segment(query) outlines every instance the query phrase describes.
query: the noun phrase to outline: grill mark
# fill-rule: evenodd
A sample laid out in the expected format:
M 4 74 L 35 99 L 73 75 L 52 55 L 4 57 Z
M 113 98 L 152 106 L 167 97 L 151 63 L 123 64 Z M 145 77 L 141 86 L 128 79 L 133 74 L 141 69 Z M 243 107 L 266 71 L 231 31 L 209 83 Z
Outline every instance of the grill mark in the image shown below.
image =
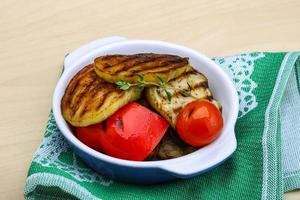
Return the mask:
M 71 87 L 66 90 L 68 90 L 68 94 L 72 94 L 74 92 L 78 85 L 78 81 L 74 81 L 76 82 L 73 82 L 73 84 L 69 86 Z
M 124 92 L 120 90 L 116 90 L 115 87 L 110 84 L 106 84 L 104 85 L 100 83 L 101 84 L 98 84 L 92 85 L 87 93 L 87 97 L 85 99 L 84 104 L 81 105 L 84 106 L 85 110 L 84 108 L 83 112 L 79 113 L 79 116 L 82 117 L 85 113 L 87 111 L 91 110 L 95 107 L 93 103 L 99 101 L 99 104 L 97 105 L 95 110 L 98 111 L 101 107 L 105 101 L 107 96 L 110 94 L 120 94 L 124 93 Z M 101 89 L 102 89 L 105 88 L 106 92 L 101 98 L 97 98 L 95 99 L 96 94 L 101 94 Z M 92 91 L 96 91 L 97 92 L 92 92 Z
M 185 79 L 189 78 L 187 77 L 193 74 L 195 74 L 195 75 L 199 73 L 200 72 L 198 72 L 193 69 L 188 70 L 190 71 L 185 72 L 175 79 L 173 80 L 175 81 L 179 81 Z
M 200 87 L 208 88 L 208 81 L 206 80 L 207 81 L 197 83 L 193 85 L 191 85 L 192 90 L 196 89 Z
M 167 60 L 170 59 L 172 59 L 167 56 L 163 55 L 158 54 L 160 55 L 152 56 L 151 57 L 149 56 L 150 57 L 146 56 L 145 58 L 149 58 L 149 62 L 143 63 L 141 63 L 137 65 L 132 66 L 129 68 L 134 70 L 131 71 L 136 71 L 133 68 L 137 67 L 141 67 L 142 69 L 140 70 L 145 70 L 145 68 L 142 67 L 147 67 L 146 69 L 150 69 L 148 68 L 150 67 L 145 65 L 148 64 L 152 62 L 153 62 L 153 65 L 158 62 L 162 62 L 167 59 Z M 155 67 L 157 66 L 153 66 Z
M 166 65 L 162 62 L 167 62 L 165 61 L 171 58 L 167 58 L 164 56 L 162 56 L 158 57 L 160 56 L 157 57 L 153 59 L 149 62 L 145 63 L 142 63 L 138 65 L 132 66 L 129 71 L 131 73 L 140 72 L 138 71 L 143 71 L 151 69 L 160 67 Z M 139 67 L 142 69 L 133 69 L 136 68 Z M 150 64 L 153 63 L 152 65 Z M 146 66 L 149 65 L 151 66 Z
M 193 80 L 189 80 L 190 78 L 189 76 L 193 74 L 194 75 L 199 75 L 203 76 L 203 80 L 200 80 L 203 82 L 201 83 L 206 82 L 208 81 L 206 77 L 202 74 L 198 72 L 193 69 L 190 70 L 185 72 L 181 75 L 179 77 L 175 78 L 168 82 L 168 84 L 172 87 L 176 86 L 177 83 L 185 79 L 186 79 L 186 80 L 190 86 L 188 86 L 190 91 L 190 89 L 192 89 L 193 89 L 191 85 L 190 82 L 193 82 Z M 203 85 L 206 87 L 208 87 L 208 83 L 207 85 Z M 197 77 L 197 79 L 201 79 L 199 78 Z M 191 88 L 190 87 L 191 86 Z
M 204 89 L 208 89 L 208 82 L 206 79 L 205 81 L 191 85 L 192 91 L 201 87 Z M 176 99 L 180 94 L 180 98 L 182 98 L 180 93 L 185 92 L 190 92 L 190 90 L 188 89 L 180 89 L 182 90 L 177 90 L 172 94 L 172 98 Z M 182 106 L 180 106 L 172 109 L 175 114 L 179 113 L 182 108 Z M 185 77 L 186 76 L 190 74 L 196 73 L 192 71 L 190 72 L 185 73 L 187 74 L 181 75 Z M 210 97 L 209 95 L 204 98 L 205 99 L 207 99 L 211 101 L 213 99 L 211 95 Z M 161 96 L 162 99 L 167 100 L 165 96 Z M 171 116 L 170 118 L 172 118 Z
M 155 60 L 153 61 L 153 65 L 149 67 L 145 68 L 140 67 L 142 68 L 140 69 L 132 70 L 128 71 L 133 74 L 138 74 L 136 73 L 142 72 L 146 73 L 152 69 L 157 68 L 157 69 L 162 68 L 162 69 L 166 68 L 170 68 L 167 66 L 172 65 L 174 65 L 179 64 L 177 65 L 185 66 L 185 64 L 182 59 L 172 60 L 168 60 L 170 59 L 163 58 L 163 60 L 159 61 Z
M 90 93 L 90 97 L 93 98 L 97 97 L 95 96 L 101 91 L 97 90 L 96 86 L 93 91 L 92 89 L 92 92 Z M 100 83 L 96 83 L 97 85 Z
M 98 63 L 98 62 L 102 65 L 108 66 L 115 65 L 117 63 L 118 63 L 124 59 L 127 59 L 128 56 L 124 55 L 105 55 L 107 56 L 96 57 L 98 58 L 94 59 L 94 63 Z
M 186 66 L 187 65 L 182 65 L 176 64 L 174 65 L 169 67 L 165 69 L 158 71 L 151 71 L 153 72 L 145 71 L 141 72 L 142 75 L 147 74 L 159 74 L 157 73 L 161 74 L 165 74 L 168 73 L 172 70 L 178 69 Z
M 101 63 L 102 65 L 102 69 L 103 69 L 107 68 L 111 66 L 109 63 Z M 96 64 L 95 64 L 96 66 L 98 65 Z
M 175 66 L 169 67 L 168 69 L 164 69 L 160 71 L 159 70 L 155 71 L 148 70 L 144 71 L 146 70 L 142 71 L 142 70 L 138 72 L 132 73 L 128 73 L 123 76 L 125 77 L 129 77 L 127 78 L 135 76 L 138 74 L 140 75 L 151 74 L 167 74 L 169 71 L 181 68 L 187 66 L 185 65 L 177 65 Z
M 153 59 L 149 58 L 138 58 L 138 57 L 133 59 L 128 61 L 130 62 L 128 63 L 123 63 L 119 64 L 121 65 L 119 69 L 111 73 L 112 75 L 115 74 L 116 74 L 122 71 L 126 71 L 134 67 L 138 66 L 142 64 L 147 64 L 145 63 L 153 62 Z M 133 63 L 130 63 L 131 60 Z M 135 59 L 137 60 L 134 60 Z M 122 66 L 123 65 L 125 66 Z
M 193 90 L 190 91 L 189 89 L 185 89 L 177 90 L 174 92 L 172 96 L 174 97 L 178 97 L 179 95 L 182 96 L 181 93 L 184 92 L 189 93 L 195 90 L 199 88 L 203 88 L 206 89 L 208 88 L 208 84 L 206 80 L 205 82 L 195 83 L 197 84 L 191 85 L 191 89 Z
M 173 93 L 172 97 L 175 98 L 179 96 L 182 97 L 181 93 L 186 92 L 186 93 L 190 93 L 191 92 L 185 89 L 183 90 L 177 90 Z
M 140 57 L 136 56 L 136 57 L 132 59 L 136 59 L 136 62 L 131 63 L 131 64 L 129 63 L 126 65 L 123 63 L 117 64 L 119 65 L 124 64 L 125 66 L 120 66 L 120 68 L 111 74 L 115 74 L 118 73 L 122 71 L 126 71 L 128 73 L 134 71 L 141 71 L 145 70 L 145 67 L 147 67 L 146 69 L 154 68 L 158 66 L 154 64 L 157 62 L 160 62 L 162 58 L 163 59 L 170 59 L 170 58 L 163 55 L 157 55 L 155 56 L 148 56 Z M 145 66 L 150 63 L 153 62 L 154 67 L 151 67 Z M 137 67 L 141 67 L 142 68 L 138 70 L 134 70 L 130 71 L 132 69 Z M 127 70 L 129 70 L 128 72 Z M 174 58 L 173 59 L 174 61 Z
M 143 58 L 152 59 L 156 57 L 158 57 L 157 56 L 157 54 L 135 54 L 131 55 L 110 55 L 106 56 L 101 59 L 101 56 L 100 59 L 96 57 L 95 61 L 99 61 L 102 64 L 103 61 L 106 61 L 110 59 L 111 61 L 116 60 L 121 57 L 121 58 L 124 57 L 124 60 L 120 61 L 122 62 L 117 62 L 111 65 L 107 63 L 104 63 L 107 65 L 102 69 L 107 69 L 112 67 L 116 67 L 114 66 L 119 65 L 129 61 L 136 58 Z M 160 57 L 160 54 L 158 54 L 159 55 Z
M 137 67 L 142 64 L 144 65 L 150 62 L 154 62 L 154 66 L 146 68 L 148 69 L 152 69 L 157 67 L 156 63 L 155 62 L 162 58 L 169 62 L 167 62 L 164 65 L 164 60 L 161 61 L 163 62 L 158 64 L 159 66 L 172 64 L 173 63 L 178 63 L 182 62 L 187 64 L 188 62 L 188 58 L 182 58 L 178 56 L 165 54 L 159 54 L 147 53 L 145 54 L 139 54 L 129 55 L 126 59 L 121 62 L 115 63 L 115 65 L 105 66 L 102 68 L 105 69 L 110 69 L 119 67 L 120 68 L 110 74 L 112 75 L 116 74 L 122 71 L 126 71 L 135 67 Z M 141 69 L 135 70 L 131 73 L 129 74 L 135 73 L 141 71 L 145 71 L 145 68 L 144 70 L 142 65 Z M 102 60 L 112 59 L 115 59 L 113 55 L 109 56 Z M 96 63 L 99 59 L 100 64 L 104 65 L 100 59 L 96 58 L 95 61 Z M 136 61 L 132 63 L 131 62 L 136 59 Z
M 120 62 L 115 63 L 111 65 L 109 64 L 102 69 L 104 70 L 105 69 L 109 69 L 116 66 L 117 65 L 119 65 L 127 62 L 136 58 L 137 57 L 125 57 L 127 58 L 123 58 L 125 59 Z
M 87 91 L 91 84 L 92 86 L 93 82 L 94 81 L 90 81 L 83 89 L 78 95 L 74 95 L 72 99 L 75 97 L 74 101 L 73 101 L 74 103 L 70 105 L 70 107 L 72 111 L 72 116 L 76 113 L 78 109 L 81 105 L 82 104 L 80 104 L 87 93 Z
M 189 78 L 187 77 L 193 74 L 194 74 L 198 73 L 193 70 L 195 69 L 190 69 L 190 70 L 183 73 L 178 77 L 175 79 L 178 80 Z
M 102 106 L 106 99 L 106 98 L 110 92 L 106 92 L 106 94 L 105 92 L 100 100 L 99 98 L 99 101 L 96 107 L 96 110 L 99 110 Z
M 66 90 L 66 94 L 68 95 L 72 95 L 72 93 L 76 90 L 79 83 L 82 79 L 83 78 L 85 77 L 87 73 L 89 73 L 90 69 L 91 71 L 93 67 L 92 65 L 89 65 L 85 67 L 78 72 L 71 80 Z
M 71 101 L 75 102 L 69 106 L 73 112 L 72 111 L 72 116 L 74 116 L 79 108 L 81 106 L 85 106 L 85 104 L 82 104 L 83 99 L 84 100 L 91 99 L 93 98 L 90 98 L 90 93 L 94 88 L 94 91 L 99 91 L 100 88 L 98 87 L 102 84 L 103 80 L 99 78 L 93 70 L 92 68 L 90 72 L 89 70 L 89 74 L 86 74 L 86 79 L 88 82 L 84 85 L 78 85 L 79 89 L 83 89 L 79 92 L 80 93 L 76 95 L 76 92 L 74 95 Z M 75 97 L 74 101 L 73 101 L 74 96 Z M 81 114 L 80 115 L 81 117 Z
M 91 106 L 90 107 L 92 101 L 96 100 L 93 98 L 95 97 L 98 92 L 99 94 L 99 90 L 97 90 L 97 87 L 99 83 L 97 83 L 98 81 L 97 82 L 93 84 L 88 88 L 87 87 L 87 92 L 85 93 L 86 95 L 85 94 L 85 99 L 81 101 L 84 101 L 84 103 L 81 103 L 81 106 L 85 107 L 84 108 L 78 115 L 81 117 L 88 111 L 90 110 Z
M 85 78 L 88 73 L 90 73 L 91 70 L 93 70 L 93 65 L 91 64 L 89 65 L 78 72 L 76 76 L 74 78 L 73 77 L 71 81 L 76 81 L 78 83 L 84 78 Z
M 96 85 L 96 89 L 94 89 L 98 91 L 97 95 L 98 94 L 104 93 L 103 92 L 103 88 L 105 92 L 100 98 L 98 98 L 96 99 L 100 101 L 99 102 L 98 105 L 94 106 L 96 107 L 96 110 L 100 110 L 99 109 L 105 101 L 106 98 L 108 94 L 112 94 L 113 93 L 118 94 L 124 92 L 116 88 L 116 86 L 108 83 L 103 84 L 102 82 L 102 84 L 98 84 Z M 95 102 L 94 99 L 91 98 L 91 102 Z
M 114 93 L 116 96 L 118 93 L 118 97 L 116 98 L 120 98 L 126 93 L 122 91 L 116 92 L 112 92 L 110 89 L 109 91 L 108 91 L 105 93 L 104 93 L 97 106 L 96 105 L 96 110 L 99 110 L 102 106 L 107 98 L 107 97 L 109 94 L 113 94 Z
M 127 92 L 123 91 L 119 89 L 113 84 L 105 82 L 103 79 L 99 78 L 95 71 L 93 65 L 88 65 L 78 72 L 71 80 L 65 91 L 65 94 L 62 99 L 61 106 L 64 115 L 68 119 L 72 121 L 72 118 L 78 121 L 84 118 L 87 113 L 91 112 L 93 113 L 106 108 L 101 108 L 104 103 L 108 103 L 108 95 L 112 95 L 113 101 L 115 101 L 119 98 L 124 98 Z
M 89 111 L 88 107 L 86 105 L 83 110 L 79 113 L 80 118 L 81 117 L 88 111 Z
M 89 73 L 93 66 L 91 65 L 89 65 L 87 66 L 78 72 L 78 74 L 73 78 L 72 79 L 69 84 L 65 92 L 65 94 L 61 103 L 67 107 L 69 106 L 69 107 L 73 108 L 73 103 L 72 105 L 73 97 L 73 93 L 76 93 L 76 91 L 80 85 L 79 83 L 86 74 Z

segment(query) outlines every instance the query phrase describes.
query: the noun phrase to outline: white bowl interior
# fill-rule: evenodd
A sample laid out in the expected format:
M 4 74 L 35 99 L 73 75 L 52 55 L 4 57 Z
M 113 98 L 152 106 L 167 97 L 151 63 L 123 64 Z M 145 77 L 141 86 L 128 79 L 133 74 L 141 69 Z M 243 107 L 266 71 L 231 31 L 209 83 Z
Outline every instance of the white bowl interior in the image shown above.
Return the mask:
M 55 118 L 58 126 L 64 135 L 72 143 L 92 155 L 101 159 L 105 159 L 109 162 L 131 166 L 140 167 L 159 167 L 168 171 L 179 173 L 188 173 L 186 167 L 178 165 L 178 163 L 186 162 L 189 163 L 193 160 L 193 162 L 197 162 L 198 168 L 190 171 L 190 173 L 199 170 L 204 170 L 215 165 L 228 157 L 236 148 L 236 143 L 234 133 L 234 127 L 238 111 L 238 100 L 236 92 L 230 79 L 221 68 L 210 59 L 203 55 L 195 51 L 185 47 L 168 43 L 155 41 L 131 40 L 108 45 L 94 50 L 83 56 L 68 69 L 63 74 L 57 85 L 53 99 L 53 109 Z M 204 74 L 208 78 L 209 86 L 215 99 L 219 101 L 222 105 L 222 113 L 224 121 L 224 126 L 221 135 L 212 143 L 204 147 L 193 153 L 179 158 L 161 161 L 149 161 L 145 162 L 129 161 L 114 158 L 95 151 L 81 143 L 72 133 L 67 124 L 61 115 L 60 104 L 61 99 L 68 84 L 72 77 L 82 68 L 88 64 L 92 63 L 96 57 L 109 54 L 134 54 L 137 53 L 151 53 L 172 54 L 187 57 L 189 57 L 190 64 L 197 70 Z M 176 167 L 173 165 L 177 163 Z

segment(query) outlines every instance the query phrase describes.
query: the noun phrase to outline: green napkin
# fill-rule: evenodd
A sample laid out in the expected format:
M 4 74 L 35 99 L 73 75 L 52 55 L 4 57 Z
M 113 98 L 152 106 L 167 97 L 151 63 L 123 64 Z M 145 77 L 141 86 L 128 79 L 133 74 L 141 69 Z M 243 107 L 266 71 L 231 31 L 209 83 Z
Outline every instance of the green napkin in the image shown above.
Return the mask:
M 66 143 L 55 123 L 52 112 L 50 112 L 47 128 L 42 143 L 34 156 L 29 170 L 25 188 L 25 199 L 100 199 L 106 200 L 111 199 L 209 199 L 251 199 L 274 200 L 283 198 L 283 192 L 292 190 L 300 187 L 300 79 L 300 52 L 282 53 L 267 53 L 255 52 L 226 57 L 217 58 L 213 60 L 226 71 L 232 79 L 238 92 L 240 105 L 239 112 L 239 117 L 235 128 L 238 146 L 236 151 L 232 157 L 221 165 L 210 172 L 188 180 L 180 180 L 164 184 L 147 186 L 143 186 L 120 183 L 97 174 L 87 166 L 77 157 Z

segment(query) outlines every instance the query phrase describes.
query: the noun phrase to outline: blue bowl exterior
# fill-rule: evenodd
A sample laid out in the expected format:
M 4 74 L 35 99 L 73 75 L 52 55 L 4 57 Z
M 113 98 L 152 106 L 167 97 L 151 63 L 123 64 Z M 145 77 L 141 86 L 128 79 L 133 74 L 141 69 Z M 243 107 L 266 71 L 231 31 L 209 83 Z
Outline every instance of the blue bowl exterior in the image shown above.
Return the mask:
M 177 179 L 177 178 L 171 175 L 164 173 L 158 168 L 139 168 L 124 166 L 119 165 L 107 162 L 98 158 L 92 156 L 88 154 L 82 150 L 71 144 L 77 155 L 88 165 L 97 172 L 102 175 L 113 179 L 118 181 L 137 184 L 153 184 L 157 183 L 168 182 Z
M 230 158 L 232 154 L 228 157 L 219 163 L 205 170 L 197 172 L 198 173 L 191 174 L 184 176 L 181 175 L 179 176 L 175 174 L 169 173 L 160 169 L 156 168 L 148 168 L 150 167 L 139 168 L 124 166 L 111 163 L 107 162 L 96 157 L 91 156 L 79 148 L 70 143 L 76 154 L 88 165 L 97 172 L 102 175 L 110 178 L 117 181 L 136 184 L 144 184 L 142 185 L 151 184 L 156 184 L 165 182 L 169 182 L 178 179 L 185 179 L 194 177 L 212 170 L 224 162 L 229 158 Z

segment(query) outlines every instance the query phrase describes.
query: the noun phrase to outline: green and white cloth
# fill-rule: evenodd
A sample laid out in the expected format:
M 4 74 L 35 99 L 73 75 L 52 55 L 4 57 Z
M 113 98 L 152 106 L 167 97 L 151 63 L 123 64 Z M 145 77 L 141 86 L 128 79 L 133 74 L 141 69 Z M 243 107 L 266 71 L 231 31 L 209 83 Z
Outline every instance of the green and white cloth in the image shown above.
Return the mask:
M 255 52 L 226 57 L 217 58 L 213 60 L 218 64 L 231 76 L 239 95 L 240 104 L 238 121 L 235 128 L 238 146 L 236 151 L 232 157 L 221 165 L 210 172 L 188 180 L 180 180 L 164 184 L 147 186 L 143 186 L 120 183 L 97 174 L 80 160 L 66 143 L 55 123 L 52 112 L 50 112 L 48 124 L 42 143 L 34 156 L 29 170 L 25 188 L 25 199 L 32 199 L 54 200 L 61 199 L 101 199 L 105 200 L 114 199 L 165 199 L 200 199 L 211 200 L 220 199 L 224 200 L 231 199 L 247 199 L 278 200 L 283 198 L 283 193 L 300 187 L 300 52 L 280 53 L 269 53 Z

